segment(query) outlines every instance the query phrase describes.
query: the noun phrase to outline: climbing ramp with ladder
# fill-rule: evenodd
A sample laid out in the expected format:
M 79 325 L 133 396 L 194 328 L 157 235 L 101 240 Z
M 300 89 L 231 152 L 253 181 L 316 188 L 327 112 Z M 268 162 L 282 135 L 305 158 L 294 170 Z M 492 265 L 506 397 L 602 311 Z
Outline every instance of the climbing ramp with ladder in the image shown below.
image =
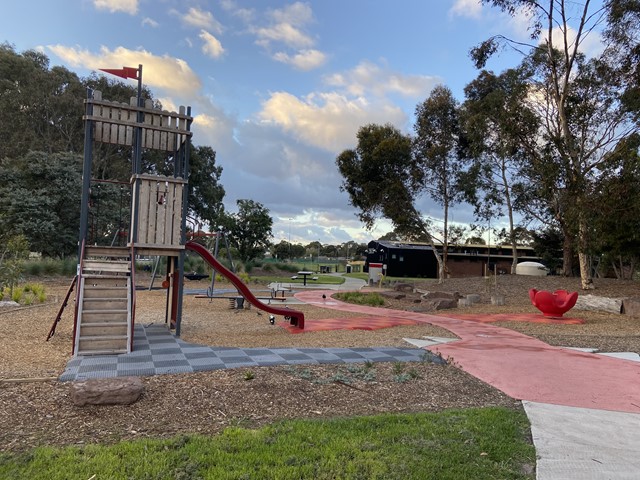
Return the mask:
M 94 247 L 85 247 L 85 254 L 82 260 L 79 278 L 77 317 L 74 350 L 78 355 L 90 355 L 130 353 L 132 345 L 133 311 L 132 298 L 132 265 L 129 249 L 116 247 Z

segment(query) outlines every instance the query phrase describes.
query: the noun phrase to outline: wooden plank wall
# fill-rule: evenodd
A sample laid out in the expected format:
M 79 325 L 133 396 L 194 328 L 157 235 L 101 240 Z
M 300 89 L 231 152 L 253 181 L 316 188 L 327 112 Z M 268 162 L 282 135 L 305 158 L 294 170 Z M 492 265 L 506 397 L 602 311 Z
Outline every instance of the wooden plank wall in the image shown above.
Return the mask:
M 101 91 L 94 91 L 92 102 L 93 106 L 93 116 L 84 116 L 85 120 L 94 120 L 94 140 L 98 142 L 121 145 L 133 145 L 134 138 L 138 112 L 143 112 L 145 121 L 142 125 L 142 148 L 170 151 L 177 151 L 182 144 L 192 134 L 187 129 L 187 122 L 189 118 L 186 114 L 186 107 L 180 105 L 179 112 L 172 112 L 153 108 L 153 101 L 146 99 L 144 107 L 137 107 L 136 97 L 131 97 L 129 104 L 103 100 Z
M 181 240 L 181 223 L 183 192 L 186 182 L 183 180 L 170 177 L 143 175 L 133 177 L 139 179 L 139 186 L 138 239 L 137 246 L 160 247 L 179 247 Z

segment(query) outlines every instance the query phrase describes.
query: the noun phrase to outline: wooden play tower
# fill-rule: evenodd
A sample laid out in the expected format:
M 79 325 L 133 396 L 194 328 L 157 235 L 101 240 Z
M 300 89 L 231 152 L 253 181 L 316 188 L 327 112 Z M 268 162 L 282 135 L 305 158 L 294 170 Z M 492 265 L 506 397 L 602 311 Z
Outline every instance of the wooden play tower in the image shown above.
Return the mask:
M 136 305 L 135 260 L 137 256 L 162 256 L 167 258 L 167 273 L 163 286 L 167 287 L 167 304 L 165 322 L 179 333 L 182 310 L 183 270 L 188 191 L 189 157 L 192 119 L 190 107 L 180 107 L 178 113 L 153 108 L 153 102 L 141 98 L 142 84 L 142 65 L 137 69 L 125 67 L 122 71 L 107 71 L 117 75 L 138 80 L 138 96 L 131 98 L 129 104 L 103 100 L 100 91 L 88 91 L 85 103 L 85 133 L 82 200 L 79 239 L 79 256 L 73 338 L 73 354 L 78 355 L 96 355 L 128 353 L 132 350 Z M 89 209 L 94 145 L 100 143 L 132 148 L 132 155 L 130 223 L 126 246 L 99 246 L 88 242 Z M 151 150 L 163 152 L 173 164 L 173 175 L 166 176 L 142 173 L 142 153 Z

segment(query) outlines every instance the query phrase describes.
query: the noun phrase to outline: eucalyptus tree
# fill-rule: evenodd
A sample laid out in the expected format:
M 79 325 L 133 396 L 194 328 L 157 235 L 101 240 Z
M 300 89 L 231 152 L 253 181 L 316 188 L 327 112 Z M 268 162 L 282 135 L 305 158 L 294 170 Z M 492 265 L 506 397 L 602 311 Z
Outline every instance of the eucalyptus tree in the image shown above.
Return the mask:
M 446 274 L 447 268 L 449 225 L 449 209 L 463 199 L 463 191 L 460 180 L 467 164 L 462 154 L 462 137 L 460 121 L 460 107 L 449 88 L 439 84 L 432 91 L 429 97 L 416 108 L 415 138 L 414 143 L 415 169 L 418 175 L 417 188 L 418 192 L 427 194 L 437 203 L 443 207 L 443 263 Z
M 466 99 L 460 111 L 466 138 L 466 151 L 471 160 L 471 166 L 461 177 L 466 200 L 473 205 L 476 220 L 489 223 L 492 218 L 504 216 L 505 210 L 509 225 L 507 239 L 512 248 L 513 261 L 510 273 L 514 274 L 518 260 L 515 213 L 519 204 L 523 213 L 541 218 L 538 211 L 528 212 L 528 202 L 517 202 L 518 196 L 530 188 L 522 174 L 524 160 L 529 152 L 533 151 L 537 127 L 537 119 L 524 103 L 529 92 L 522 70 L 510 69 L 499 75 L 484 70 L 464 88 Z
M 220 223 L 226 228 L 231 244 L 237 248 L 238 254 L 241 260 L 246 263 L 263 256 L 271 245 L 272 231 L 273 222 L 268 209 L 258 202 L 246 199 L 240 199 L 236 201 L 238 209 L 236 213 L 221 216 Z
M 615 272 L 616 278 L 633 279 L 640 257 L 640 134 L 631 136 L 619 143 L 608 159 L 614 167 L 603 171 L 591 199 L 593 207 L 597 213 L 591 226 L 594 231 L 592 249 L 602 261 L 600 267 Z
M 608 155 L 619 142 L 636 131 L 640 106 L 636 100 L 640 60 L 638 41 L 640 34 L 640 0 L 609 0 L 604 2 L 556 0 L 482 0 L 483 4 L 492 5 L 513 16 L 525 13 L 529 19 L 531 37 L 537 44 L 526 46 L 501 36 L 491 37 L 472 50 L 472 57 L 479 68 L 483 67 L 487 59 L 498 50 L 501 42 L 514 46 L 525 54 L 523 66 L 529 69 L 530 96 L 529 106 L 538 117 L 540 127 L 537 138 L 537 148 L 529 157 L 530 172 L 545 180 L 548 202 L 559 202 L 558 211 L 568 228 L 575 228 L 582 289 L 592 289 L 593 285 L 589 260 L 592 208 L 589 197 L 598 176 L 607 163 Z M 600 39 L 600 49 L 588 57 L 585 51 L 587 39 Z
M 444 265 L 429 231 L 430 224 L 420 213 L 416 205 L 424 192 L 423 173 L 417 166 L 412 151 L 412 139 L 391 125 L 368 124 L 360 128 L 357 134 L 357 148 L 343 151 L 335 160 L 343 179 L 340 189 L 349 195 L 350 204 L 357 209 L 357 215 L 370 231 L 379 217 L 390 219 L 394 227 L 394 232 L 401 237 L 409 239 L 420 237 L 427 238 L 432 247 L 438 263 L 439 281 L 444 281 Z

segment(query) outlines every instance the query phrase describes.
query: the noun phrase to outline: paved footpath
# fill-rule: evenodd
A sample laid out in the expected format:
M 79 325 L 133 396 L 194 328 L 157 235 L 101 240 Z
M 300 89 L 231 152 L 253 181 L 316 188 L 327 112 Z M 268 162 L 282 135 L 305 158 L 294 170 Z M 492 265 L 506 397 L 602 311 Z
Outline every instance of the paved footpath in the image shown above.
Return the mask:
M 322 294 L 329 296 L 332 292 L 313 291 L 295 294 L 298 299 L 315 306 L 372 315 L 394 316 L 428 323 L 442 327 L 460 337 L 459 341 L 426 347 L 430 350 L 450 359 L 460 368 L 499 389 L 514 398 L 522 400 L 532 425 L 532 434 L 538 458 L 537 475 L 538 480 L 627 479 L 640 479 L 640 363 L 551 346 L 539 340 L 508 329 L 477 322 L 409 312 L 346 304 L 330 298 L 323 299 Z

